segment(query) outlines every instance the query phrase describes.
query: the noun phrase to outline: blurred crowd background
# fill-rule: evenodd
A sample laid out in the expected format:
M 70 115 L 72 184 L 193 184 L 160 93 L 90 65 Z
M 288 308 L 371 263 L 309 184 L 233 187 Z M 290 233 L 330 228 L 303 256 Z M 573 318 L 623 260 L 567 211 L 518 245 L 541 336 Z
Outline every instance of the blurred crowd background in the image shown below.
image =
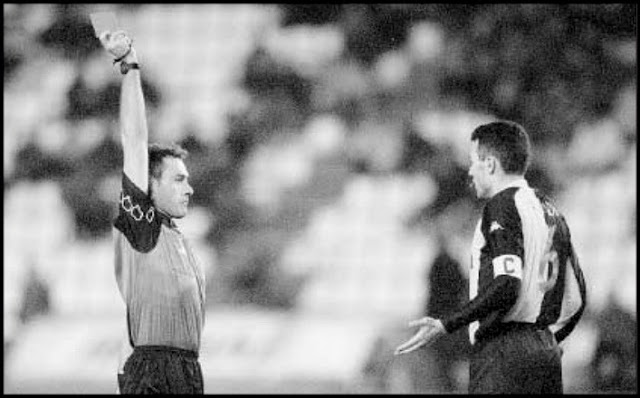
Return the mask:
M 637 386 L 636 249 L 636 158 L 637 6 L 633 4 L 408 4 L 257 5 L 251 4 L 154 5 L 4 4 L 4 392 L 114 392 L 116 357 L 126 319 L 113 274 L 112 224 L 121 182 L 122 154 L 118 125 L 120 75 L 94 36 L 88 15 L 95 11 L 115 11 L 121 27 L 133 37 L 142 68 L 151 141 L 179 143 L 191 152 L 187 161 L 195 193 L 189 215 L 178 224 L 194 245 L 207 274 L 207 316 L 201 356 L 207 392 L 465 392 L 467 379 L 465 330 L 410 356 L 393 358 L 393 349 L 415 331 L 406 327 L 409 320 L 428 314 L 446 314 L 465 301 L 469 243 L 481 207 L 467 186 L 469 136 L 476 125 L 500 118 L 515 120 L 526 127 L 534 144 L 534 161 L 527 176 L 531 184 L 553 197 L 568 221 L 588 284 L 589 303 L 582 322 L 565 344 L 565 386 L 568 392 L 636 392 Z

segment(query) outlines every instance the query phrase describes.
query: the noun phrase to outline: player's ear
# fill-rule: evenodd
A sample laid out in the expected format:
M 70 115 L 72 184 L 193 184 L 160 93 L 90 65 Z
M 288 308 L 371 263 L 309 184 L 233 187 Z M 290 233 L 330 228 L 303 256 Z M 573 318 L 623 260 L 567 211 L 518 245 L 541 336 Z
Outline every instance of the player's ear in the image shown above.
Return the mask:
M 493 174 L 496 172 L 497 166 L 497 158 L 491 155 L 489 155 L 486 157 L 487 167 L 487 171 L 490 173 L 488 174 Z

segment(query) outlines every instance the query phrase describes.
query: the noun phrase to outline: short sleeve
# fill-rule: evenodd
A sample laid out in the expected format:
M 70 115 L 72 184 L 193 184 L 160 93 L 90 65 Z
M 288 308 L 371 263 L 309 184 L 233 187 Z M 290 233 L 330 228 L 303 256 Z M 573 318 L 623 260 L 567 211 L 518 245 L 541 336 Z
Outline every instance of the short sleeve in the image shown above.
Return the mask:
M 122 189 L 118 206 L 118 215 L 114 222 L 115 228 L 121 232 L 136 251 L 146 253 L 152 250 L 156 246 L 160 232 L 161 226 L 161 221 L 153 205 L 151 198 L 138 187 L 123 172 Z

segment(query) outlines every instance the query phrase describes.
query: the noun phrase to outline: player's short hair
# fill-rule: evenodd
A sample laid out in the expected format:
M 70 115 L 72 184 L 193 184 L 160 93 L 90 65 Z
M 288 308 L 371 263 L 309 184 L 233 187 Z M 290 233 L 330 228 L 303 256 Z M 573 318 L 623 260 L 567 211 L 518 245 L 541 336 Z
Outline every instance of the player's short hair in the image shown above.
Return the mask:
M 165 157 L 172 157 L 184 160 L 188 155 L 188 151 L 177 144 L 163 144 L 153 143 L 148 146 L 149 176 L 160 180 L 163 171 L 162 162 Z
M 488 153 L 494 156 L 499 160 L 504 173 L 524 175 L 529 167 L 531 154 L 531 146 L 529 137 L 525 129 L 517 123 L 510 121 L 503 120 L 481 125 L 474 130 L 471 136 L 472 141 L 478 140 L 478 154 L 481 159 L 485 158 Z

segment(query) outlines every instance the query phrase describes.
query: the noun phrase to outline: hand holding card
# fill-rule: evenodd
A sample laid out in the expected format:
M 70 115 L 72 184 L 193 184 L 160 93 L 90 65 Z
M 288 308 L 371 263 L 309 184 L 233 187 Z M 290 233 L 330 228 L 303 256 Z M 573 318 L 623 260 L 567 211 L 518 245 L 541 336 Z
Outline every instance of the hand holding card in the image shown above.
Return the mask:
M 99 38 L 102 33 L 107 31 L 114 32 L 118 30 L 118 24 L 115 13 L 110 11 L 108 12 L 101 12 L 91 13 L 90 16 L 91 22 L 94 29 L 95 36 Z
M 132 42 L 131 38 L 123 31 L 118 27 L 118 23 L 114 12 L 98 12 L 90 14 L 91 21 L 96 37 L 98 37 L 103 47 L 115 58 L 114 62 L 118 62 L 124 59 L 125 56 L 131 52 Z

